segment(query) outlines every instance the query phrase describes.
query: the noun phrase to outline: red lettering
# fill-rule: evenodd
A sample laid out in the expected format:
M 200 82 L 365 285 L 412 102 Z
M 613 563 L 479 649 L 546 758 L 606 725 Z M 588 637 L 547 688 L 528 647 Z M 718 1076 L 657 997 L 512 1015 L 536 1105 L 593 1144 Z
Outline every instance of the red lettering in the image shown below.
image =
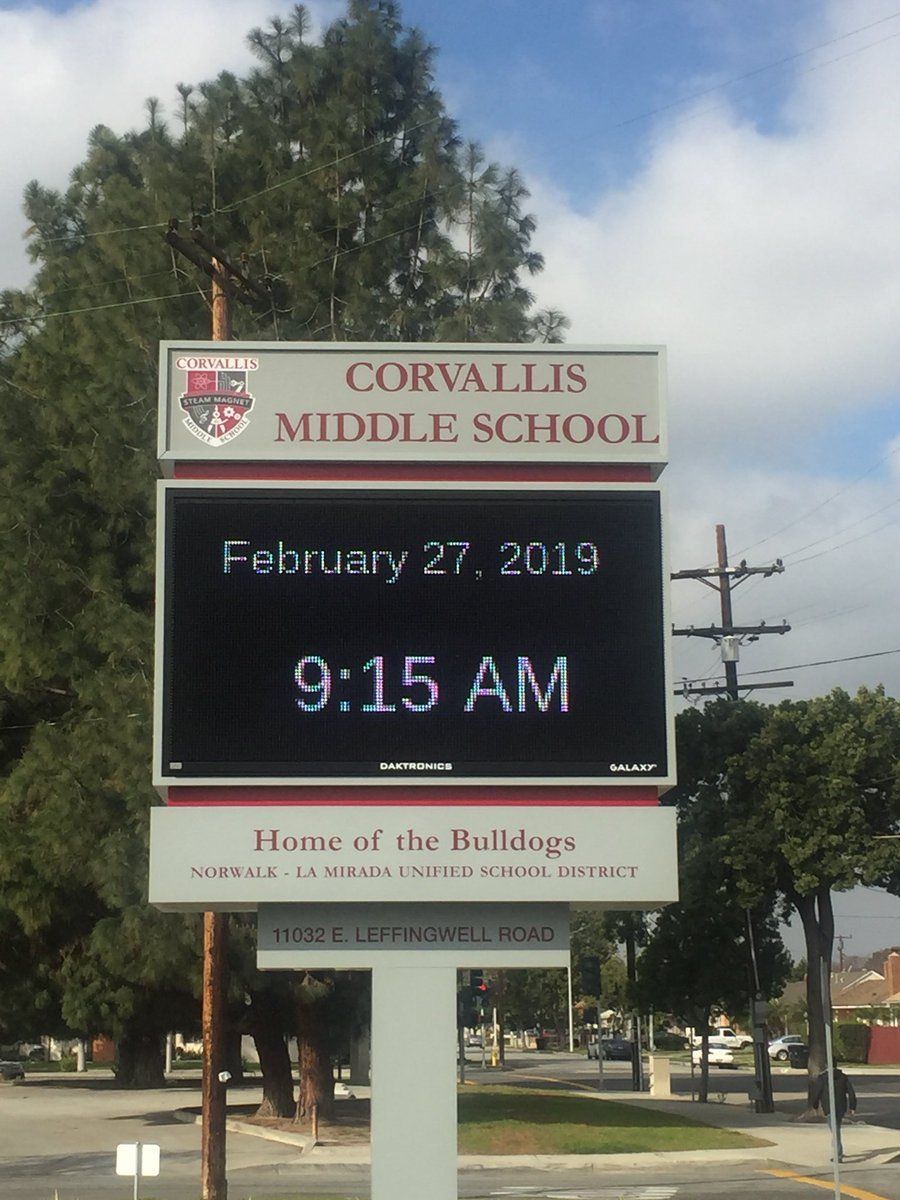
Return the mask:
M 454 391 L 456 387 L 456 383 L 463 368 L 463 364 L 459 363 L 455 365 L 455 369 L 451 378 L 448 363 L 437 363 L 436 365 L 441 376 L 448 390 Z
M 535 363 L 524 363 L 523 366 L 525 378 L 525 390 L 529 392 L 547 392 L 550 390 L 549 385 L 545 384 L 542 388 L 537 388 L 534 383 L 533 375 L 536 365 Z
M 364 420 L 359 414 L 351 412 L 340 412 L 335 414 L 335 419 L 337 430 L 335 441 L 340 442 L 350 442 L 362 440 L 366 433 L 366 424 Z M 356 432 L 354 436 L 347 436 L 347 421 L 356 421 Z
M 465 391 L 470 390 L 470 383 L 474 390 L 481 392 L 487 392 L 488 390 L 477 366 L 475 363 L 470 363 L 464 380 L 460 390 Z
M 508 364 L 501 362 L 492 364 L 495 372 L 495 385 L 494 390 L 497 392 L 518 392 L 521 390 L 519 384 L 509 387 L 504 387 L 504 373 Z
M 295 441 L 299 435 L 301 441 L 310 441 L 309 424 L 311 413 L 302 413 L 294 426 L 285 413 L 280 412 L 275 414 L 277 419 L 277 431 L 276 442 L 282 442 L 286 440 Z M 287 435 L 286 439 L 283 434 Z
M 400 430 L 400 423 L 397 417 L 392 414 L 384 412 L 369 413 L 370 425 L 370 442 L 388 442 L 396 439 Z M 384 435 L 379 434 L 379 422 L 388 422 L 388 430 Z
M 438 413 L 430 414 L 432 421 L 432 440 L 436 442 L 458 442 L 458 435 L 454 433 L 456 414 Z M 441 436 L 445 433 L 453 436 Z
M 620 444 L 628 438 L 630 431 L 629 423 L 625 417 L 618 414 L 606 414 L 598 421 L 597 432 L 600 439 L 610 444 Z M 609 422 L 619 422 L 619 436 L 617 437 L 607 432 Z
M 659 434 L 652 438 L 644 438 L 644 423 L 647 414 L 631 414 L 635 424 L 635 432 L 634 441 L 639 444 L 659 444 Z
M 507 420 L 509 419 L 517 421 L 521 423 L 522 419 L 522 415 L 518 413 L 509 412 L 498 415 L 496 422 L 496 433 L 498 438 L 505 443 L 518 443 L 523 441 L 523 437 L 521 433 L 516 437 L 507 437 L 504 432 L 504 428 Z
M 411 430 L 411 422 L 415 419 L 416 413 L 405 412 L 400 414 L 402 421 L 402 435 L 401 440 L 404 442 L 426 442 L 428 439 L 426 434 L 413 438 Z
M 408 373 L 406 367 L 398 362 L 389 362 L 380 365 L 376 372 L 376 381 L 380 389 L 387 392 L 397 392 L 404 389 L 408 382 Z M 397 372 L 397 382 L 395 386 L 389 386 L 387 381 L 389 369 Z
M 549 443 L 557 443 L 559 440 L 557 427 L 558 423 L 558 413 L 543 414 L 547 420 L 547 424 L 537 424 L 541 414 L 530 413 L 526 414 L 528 433 L 527 441 L 534 442 L 540 440 L 537 435 L 542 432 L 549 435 L 543 440 Z
M 474 443 L 482 443 L 491 441 L 493 437 L 493 431 L 490 422 L 490 415 L 487 413 L 476 413 L 473 418 L 473 426 L 476 431 L 473 436 Z M 478 436 L 483 433 L 486 436 Z
M 577 363 L 572 363 L 567 366 L 566 374 L 571 384 L 576 384 L 580 386 L 570 386 L 566 389 L 571 393 L 578 393 L 584 391 L 587 386 L 587 382 L 583 373 L 584 369 L 583 364 Z
M 437 388 L 432 379 L 434 368 L 431 363 L 423 362 L 416 362 L 411 365 L 411 379 L 410 390 L 415 391 L 427 390 L 431 392 L 437 391 Z
M 369 362 L 357 362 L 350 365 L 346 373 L 346 382 L 351 389 L 355 391 L 372 391 L 374 386 L 371 382 L 366 386 L 358 386 L 355 380 L 357 368 L 366 368 L 371 373 L 373 365 Z
M 594 434 L 594 429 L 592 420 L 584 414 L 570 414 L 564 419 L 562 429 L 563 435 L 566 440 L 578 444 L 582 444 L 590 440 Z M 573 435 L 573 422 L 578 421 L 583 422 L 586 429 L 585 436 L 579 438 Z

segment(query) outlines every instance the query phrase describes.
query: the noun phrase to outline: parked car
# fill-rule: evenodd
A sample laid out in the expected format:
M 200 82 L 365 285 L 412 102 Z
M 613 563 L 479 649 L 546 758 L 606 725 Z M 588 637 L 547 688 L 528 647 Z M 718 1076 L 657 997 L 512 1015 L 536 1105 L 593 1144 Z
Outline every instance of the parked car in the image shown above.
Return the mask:
M 608 1060 L 627 1061 L 632 1061 L 633 1045 L 631 1040 L 616 1035 L 612 1037 L 602 1039 L 601 1045 L 604 1059 Z
M 470 1033 L 466 1039 L 466 1045 L 469 1047 L 479 1048 L 483 1047 L 483 1038 L 481 1034 L 475 1033 Z
M 805 1045 L 803 1036 L 788 1034 L 770 1041 L 768 1047 L 768 1054 L 770 1058 L 780 1061 L 786 1061 L 790 1058 L 789 1049 L 790 1045 Z
M 726 1041 L 718 1039 L 709 1039 L 708 1044 L 708 1063 L 723 1069 L 734 1064 L 734 1055 L 732 1047 Z M 703 1045 L 695 1047 L 692 1051 L 692 1062 L 694 1066 L 702 1065 Z
M 7 1080 L 25 1079 L 25 1074 L 24 1069 L 21 1063 L 9 1061 L 2 1061 L 0 1064 L 0 1078 Z
M 726 1042 L 737 1050 L 753 1044 L 753 1039 L 751 1035 L 738 1033 L 730 1027 L 709 1027 L 708 1038 Z M 700 1033 L 695 1033 L 692 1038 L 692 1046 L 700 1045 L 702 1039 Z

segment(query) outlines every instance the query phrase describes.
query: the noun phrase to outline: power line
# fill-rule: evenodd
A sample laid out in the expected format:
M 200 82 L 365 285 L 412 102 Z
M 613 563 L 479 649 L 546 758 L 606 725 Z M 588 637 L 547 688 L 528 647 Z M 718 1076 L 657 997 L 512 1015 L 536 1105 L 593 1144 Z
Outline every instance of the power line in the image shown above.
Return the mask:
M 805 669 L 882 657 L 900 653 L 900 647 L 893 649 L 835 658 L 781 667 L 771 667 L 764 671 L 745 672 L 745 674 L 751 675 L 775 672 Z
M 742 555 L 762 545 L 796 526 L 854 487 L 870 475 L 883 463 L 896 454 L 900 453 L 900 443 L 887 451 L 862 473 L 798 517 L 784 526 L 763 538 L 745 547 L 737 553 Z
M 6 320 L 0 321 L 0 327 L 18 325 L 31 322 L 42 321 L 46 319 L 85 314 L 111 309 L 129 307 L 140 304 L 157 303 L 189 296 L 196 297 L 196 289 L 184 292 L 171 293 L 167 295 L 134 299 L 75 309 L 59 311 L 44 311 Z
M 656 108 L 639 113 L 602 128 L 596 135 L 583 136 L 561 148 L 587 144 L 592 138 L 652 117 L 754 77 L 768 70 L 772 70 L 900 17 L 900 12 L 895 12 L 876 21 L 838 35 L 833 38 L 698 91 Z M 315 174 L 333 167 L 437 121 L 450 119 L 443 113 L 364 146 L 263 189 L 250 193 L 208 215 L 227 214 L 244 203 L 310 177 Z M 169 219 L 154 223 L 66 235 L 43 239 L 47 244 L 70 240 L 74 237 L 89 238 L 118 235 L 124 233 L 165 229 Z M 896 33 L 860 47 L 834 59 L 807 68 L 802 74 L 815 71 L 872 48 L 900 35 Z M 438 189 L 435 194 L 447 189 Z
M 782 558 L 788 558 L 821 544 L 854 528 L 900 503 L 900 497 L 897 497 L 879 508 L 859 518 L 847 525 L 836 530 L 832 530 L 829 534 L 814 540 L 784 554 Z

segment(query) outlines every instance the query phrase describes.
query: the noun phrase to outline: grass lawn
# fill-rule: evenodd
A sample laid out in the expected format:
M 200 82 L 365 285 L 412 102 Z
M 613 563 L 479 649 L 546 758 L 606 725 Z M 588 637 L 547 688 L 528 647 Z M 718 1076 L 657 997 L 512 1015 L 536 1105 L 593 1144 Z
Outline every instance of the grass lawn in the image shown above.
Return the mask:
M 636 1105 L 576 1094 L 504 1087 L 483 1086 L 459 1092 L 459 1154 L 584 1154 L 627 1153 L 705 1149 L 728 1149 L 767 1145 L 765 1141 L 735 1132 L 704 1125 L 694 1120 Z

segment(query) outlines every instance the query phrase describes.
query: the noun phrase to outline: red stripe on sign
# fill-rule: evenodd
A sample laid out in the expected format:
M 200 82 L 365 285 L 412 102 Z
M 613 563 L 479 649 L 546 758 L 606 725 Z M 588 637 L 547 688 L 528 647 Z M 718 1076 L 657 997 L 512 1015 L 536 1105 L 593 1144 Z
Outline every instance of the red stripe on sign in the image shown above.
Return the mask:
M 657 790 L 651 786 L 630 788 L 614 787 L 598 788 L 538 787 L 521 790 L 511 787 L 451 787 L 429 788 L 403 787 L 311 787 L 273 786 L 221 787 L 213 786 L 171 786 L 167 791 L 167 804 L 184 806 L 331 805 L 370 807 L 456 807 L 469 806 L 564 807 L 659 806 Z
M 257 481 L 261 484 L 271 480 L 428 482 L 448 481 L 496 483 L 506 481 L 643 483 L 653 481 L 651 467 L 635 464 L 586 466 L 570 465 L 527 466 L 518 464 L 435 464 L 429 467 L 421 464 L 305 463 L 231 463 L 181 462 L 174 466 L 173 477 L 180 479 Z

